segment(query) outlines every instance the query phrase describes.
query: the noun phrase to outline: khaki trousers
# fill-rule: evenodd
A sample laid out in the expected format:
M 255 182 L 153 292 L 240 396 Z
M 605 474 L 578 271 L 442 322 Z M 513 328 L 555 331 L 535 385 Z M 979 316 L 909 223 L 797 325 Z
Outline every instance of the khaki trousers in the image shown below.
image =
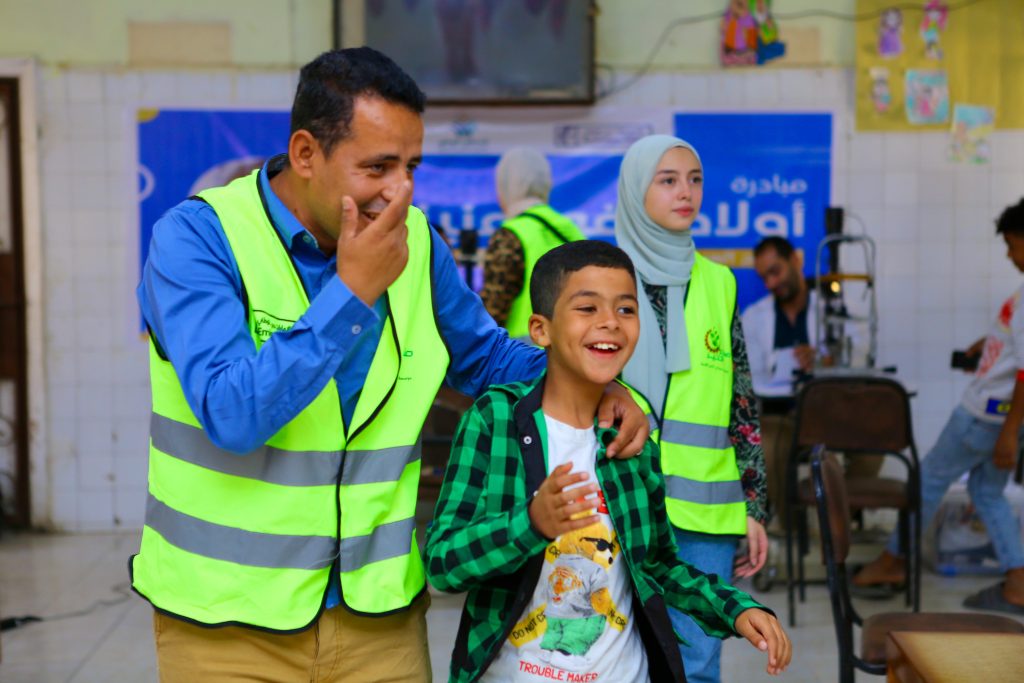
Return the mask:
M 329 683 L 430 683 L 432 679 L 427 639 L 425 614 L 430 602 L 429 594 L 423 593 L 407 611 L 382 617 L 356 616 L 340 605 L 325 611 L 309 629 L 295 634 L 278 634 L 237 626 L 211 628 L 199 626 L 154 611 L 154 631 L 160 683 Z

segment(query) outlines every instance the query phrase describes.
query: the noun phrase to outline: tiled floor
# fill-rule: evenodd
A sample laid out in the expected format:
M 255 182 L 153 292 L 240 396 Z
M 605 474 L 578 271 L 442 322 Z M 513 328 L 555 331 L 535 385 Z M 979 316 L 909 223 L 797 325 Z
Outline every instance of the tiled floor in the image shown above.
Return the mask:
M 143 600 L 128 592 L 126 561 L 139 542 L 137 533 L 82 535 L 6 535 L 0 538 L 0 616 L 38 615 L 48 616 L 94 609 L 83 615 L 27 624 L 1 634 L 0 682 L 6 683 L 138 683 L 156 680 L 151 630 L 151 610 Z M 730 640 L 725 643 L 723 658 L 723 681 L 779 680 L 814 683 L 837 680 L 834 633 L 824 586 L 809 587 L 808 602 L 799 609 L 799 626 L 791 631 L 795 655 L 790 668 L 781 679 L 771 679 L 764 672 L 764 657 L 744 641 Z M 429 618 L 435 681 L 446 681 L 447 664 L 459 616 L 461 596 L 435 595 Z M 994 579 L 971 577 L 948 578 L 925 574 L 924 609 L 958 611 L 963 597 Z M 784 616 L 785 588 L 778 584 L 770 592 L 754 595 Z M 894 601 L 861 603 L 865 613 L 903 608 L 900 598 Z M 860 555 L 871 556 L 873 548 L 861 546 Z M 859 675 L 861 681 L 883 681 L 878 677 Z

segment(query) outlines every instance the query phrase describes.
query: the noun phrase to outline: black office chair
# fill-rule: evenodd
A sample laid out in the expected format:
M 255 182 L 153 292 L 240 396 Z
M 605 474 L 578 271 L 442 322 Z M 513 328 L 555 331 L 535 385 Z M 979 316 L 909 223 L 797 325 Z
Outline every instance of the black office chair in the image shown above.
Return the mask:
M 882 509 L 898 509 L 900 535 L 907 558 L 906 602 L 917 612 L 920 602 L 920 477 L 917 453 L 912 432 L 909 398 L 902 385 L 891 379 L 872 376 L 817 377 L 804 384 L 797 396 L 794 440 L 786 465 L 787 512 L 786 535 L 787 570 L 787 593 L 790 627 L 795 626 L 795 595 L 798 589 L 801 603 L 805 600 L 804 556 L 810 551 L 806 511 L 815 501 L 811 480 L 798 481 L 799 465 L 806 462 L 811 448 L 817 444 L 850 457 L 886 455 L 901 460 L 907 471 L 906 480 L 877 477 L 851 477 L 847 479 L 848 500 L 853 510 Z M 794 573 L 794 543 L 796 543 L 796 565 Z
M 815 446 L 810 457 L 815 500 L 821 532 L 823 562 L 827 570 L 827 579 L 839 653 L 839 683 L 854 683 L 855 668 L 877 676 L 886 674 L 886 641 L 889 633 L 896 631 L 1023 633 L 1024 625 L 1009 617 L 970 613 L 941 613 L 901 612 L 883 613 L 863 618 L 856 612 L 850 596 L 846 564 L 850 546 L 850 508 L 843 468 L 834 454 L 826 453 L 823 445 Z M 861 628 L 861 646 L 859 655 L 854 652 L 854 624 Z

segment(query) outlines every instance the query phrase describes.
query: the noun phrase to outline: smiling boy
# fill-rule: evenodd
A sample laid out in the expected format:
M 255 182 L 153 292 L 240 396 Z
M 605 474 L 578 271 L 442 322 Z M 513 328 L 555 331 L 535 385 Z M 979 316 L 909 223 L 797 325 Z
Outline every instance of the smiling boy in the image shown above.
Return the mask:
M 595 426 L 596 409 L 604 386 L 617 377 L 633 351 L 639 335 L 635 274 L 628 256 L 618 248 L 595 240 L 562 245 L 539 259 L 529 287 L 534 311 L 528 325 L 532 340 L 547 351 L 548 373 L 534 382 L 491 387 L 464 417 L 458 430 L 433 523 L 427 534 L 426 557 L 428 578 L 435 587 L 448 592 L 469 591 L 455 645 L 450 673 L 451 681 L 670 681 L 686 680 L 666 605 L 691 614 L 708 633 L 723 638 L 737 633 L 768 653 L 768 672 L 782 671 L 790 660 L 790 643 L 775 617 L 747 595 L 679 560 L 665 509 L 665 492 L 656 443 L 649 440 L 639 456 L 626 460 L 605 458 L 605 447 L 615 432 Z

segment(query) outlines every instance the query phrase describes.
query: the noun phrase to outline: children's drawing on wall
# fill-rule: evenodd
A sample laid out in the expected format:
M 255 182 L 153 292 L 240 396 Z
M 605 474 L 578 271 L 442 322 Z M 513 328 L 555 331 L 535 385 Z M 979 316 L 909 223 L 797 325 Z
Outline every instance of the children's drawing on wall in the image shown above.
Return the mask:
M 785 54 L 785 44 L 780 41 L 778 27 L 771 13 L 771 0 L 751 0 L 751 9 L 758 27 L 757 63 L 762 64 Z
M 920 34 L 925 44 L 925 56 L 931 59 L 942 60 L 943 53 L 939 44 L 940 33 L 946 29 L 948 14 L 948 6 L 940 0 L 928 0 L 925 5 L 920 30 Z
M 901 54 L 903 50 L 902 38 L 903 24 L 903 14 L 899 8 L 888 8 L 881 13 L 878 33 L 878 54 L 883 57 L 895 57 Z
M 873 67 L 869 69 L 871 81 L 870 95 L 874 111 L 878 113 L 885 113 L 890 111 L 892 103 L 892 96 L 890 84 L 890 73 L 888 68 L 884 67 Z
M 953 111 L 952 135 L 950 149 L 950 160 L 960 162 L 968 162 L 981 164 L 989 162 L 991 150 L 989 138 L 994 129 L 994 109 L 990 107 L 962 104 L 955 104 Z
M 758 63 L 756 54 L 758 29 L 756 20 L 750 11 L 748 0 L 730 0 L 721 24 L 721 44 L 720 55 L 722 66 L 752 65 Z
M 905 80 L 905 100 L 906 114 L 909 122 L 916 125 L 925 124 L 943 123 L 949 120 L 949 95 L 947 74 L 943 71 L 907 70 Z
M 781 56 L 785 53 L 785 45 L 779 39 L 778 27 L 771 13 L 771 0 L 729 0 L 721 25 L 720 61 L 723 66 L 746 66 L 764 63 Z

